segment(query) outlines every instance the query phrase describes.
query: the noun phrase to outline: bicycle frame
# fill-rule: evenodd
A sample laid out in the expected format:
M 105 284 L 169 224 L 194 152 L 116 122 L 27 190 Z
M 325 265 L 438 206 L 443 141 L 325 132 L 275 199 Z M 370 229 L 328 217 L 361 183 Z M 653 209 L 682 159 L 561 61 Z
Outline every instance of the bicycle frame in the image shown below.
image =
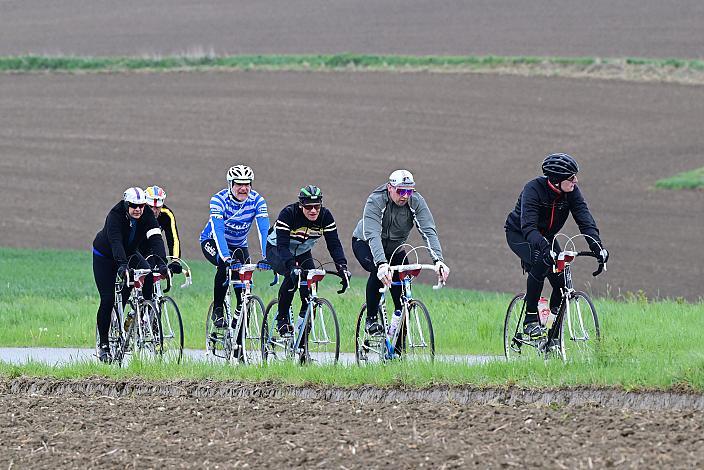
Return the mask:
M 230 361 L 241 347 L 241 356 L 244 362 L 248 362 L 247 349 L 244 344 L 247 333 L 247 323 L 241 320 L 247 316 L 245 314 L 248 310 L 250 300 L 253 294 L 251 289 L 253 285 L 252 278 L 254 271 L 258 268 L 257 264 L 248 263 L 241 265 L 233 265 L 228 271 L 228 290 L 224 300 L 225 312 L 225 319 L 230 340 L 235 339 L 234 344 L 230 352 Z M 242 288 L 242 301 L 241 308 L 237 315 L 234 329 L 232 326 L 233 317 L 231 307 L 232 290 L 236 288 Z M 243 339 L 242 344 L 238 344 L 237 339 L 241 336 Z M 237 278 L 233 280 L 233 272 L 237 272 Z

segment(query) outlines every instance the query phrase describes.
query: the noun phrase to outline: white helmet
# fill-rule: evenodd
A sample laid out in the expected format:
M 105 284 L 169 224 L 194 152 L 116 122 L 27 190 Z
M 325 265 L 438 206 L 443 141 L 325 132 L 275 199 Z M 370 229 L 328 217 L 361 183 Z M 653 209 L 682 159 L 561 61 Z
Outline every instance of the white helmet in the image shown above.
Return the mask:
M 136 204 L 142 204 L 142 205 L 147 203 L 146 195 L 145 191 L 141 188 L 137 187 L 130 187 L 124 191 L 123 196 L 123 201 L 127 203 Z
M 254 179 L 254 175 L 253 171 L 250 167 L 243 165 L 235 165 L 230 168 L 227 173 L 227 180 L 231 188 L 233 183 L 244 184 L 251 184 Z
M 407 170 L 394 170 L 389 177 L 389 184 L 395 187 L 404 187 L 411 188 L 415 187 L 415 183 L 414 178 L 411 172 Z
M 159 208 L 163 206 L 166 198 L 166 192 L 160 187 L 155 185 L 146 188 L 145 192 L 148 205 Z

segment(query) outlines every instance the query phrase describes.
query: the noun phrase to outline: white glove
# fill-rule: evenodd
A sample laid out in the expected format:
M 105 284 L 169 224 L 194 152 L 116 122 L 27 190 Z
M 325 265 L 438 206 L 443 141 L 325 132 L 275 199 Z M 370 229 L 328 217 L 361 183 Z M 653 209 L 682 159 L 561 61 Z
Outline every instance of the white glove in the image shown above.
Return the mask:
M 446 282 L 449 275 L 450 271 L 449 267 L 442 261 L 438 259 L 435 263 L 435 267 L 439 277 L 442 281 L 444 283 Z
M 389 265 L 388 263 L 383 263 L 378 266 L 377 271 L 377 277 L 386 287 L 390 287 L 392 280 L 392 276 Z

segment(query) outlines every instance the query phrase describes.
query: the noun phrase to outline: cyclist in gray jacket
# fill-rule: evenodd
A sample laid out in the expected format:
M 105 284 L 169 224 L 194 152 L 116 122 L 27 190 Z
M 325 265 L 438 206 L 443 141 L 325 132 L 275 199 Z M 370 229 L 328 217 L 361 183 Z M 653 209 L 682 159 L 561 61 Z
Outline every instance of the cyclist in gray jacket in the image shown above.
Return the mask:
M 355 256 L 363 268 L 370 273 L 366 288 L 367 316 L 365 327 L 368 333 L 376 335 L 384 334 L 382 326 L 378 323 L 376 306 L 379 304 L 380 296 L 379 290 L 383 285 L 390 288 L 396 311 L 401 309 L 401 286 L 391 286 L 392 276 L 388 266 L 404 264 L 406 255 L 403 249 L 395 250 L 406 241 L 414 225 L 418 228 L 443 281 L 447 279 L 450 271 L 443 261 L 442 251 L 433 217 L 424 199 L 415 189 L 415 182 L 412 174 L 407 170 L 397 170 L 390 174 L 389 182 L 374 190 L 367 199 L 362 217 L 353 232 L 352 247 Z M 398 275 L 394 274 L 394 280 L 398 280 Z

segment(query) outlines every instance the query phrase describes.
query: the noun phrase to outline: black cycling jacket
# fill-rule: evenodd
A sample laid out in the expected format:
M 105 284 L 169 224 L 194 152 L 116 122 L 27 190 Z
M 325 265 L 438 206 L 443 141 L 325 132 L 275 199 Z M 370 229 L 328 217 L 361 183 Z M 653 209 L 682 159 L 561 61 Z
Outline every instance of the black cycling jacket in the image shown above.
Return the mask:
M 541 250 L 548 248 L 549 244 L 557 233 L 562 229 L 570 212 L 577 224 L 581 233 L 593 237 L 600 243 L 599 230 L 577 185 L 572 192 L 562 193 L 550 183 L 546 177 L 539 177 L 526 183 L 520 195 L 513 211 L 508 215 L 505 225 L 506 231 L 513 231 L 522 233 L 523 237 L 535 247 Z M 588 240 L 589 246 L 593 245 L 594 241 Z
M 136 225 L 133 240 L 129 242 L 131 227 L 128 213 L 122 200 L 111 209 L 106 218 L 104 227 L 97 233 L 93 243 L 93 250 L 95 254 L 115 261 L 118 266 L 127 264 L 128 257 L 136 252 L 142 241 L 149 239 L 149 252 L 165 259 L 165 249 L 159 225 L 151 210 L 145 206 L 142 216 L 135 221 Z

